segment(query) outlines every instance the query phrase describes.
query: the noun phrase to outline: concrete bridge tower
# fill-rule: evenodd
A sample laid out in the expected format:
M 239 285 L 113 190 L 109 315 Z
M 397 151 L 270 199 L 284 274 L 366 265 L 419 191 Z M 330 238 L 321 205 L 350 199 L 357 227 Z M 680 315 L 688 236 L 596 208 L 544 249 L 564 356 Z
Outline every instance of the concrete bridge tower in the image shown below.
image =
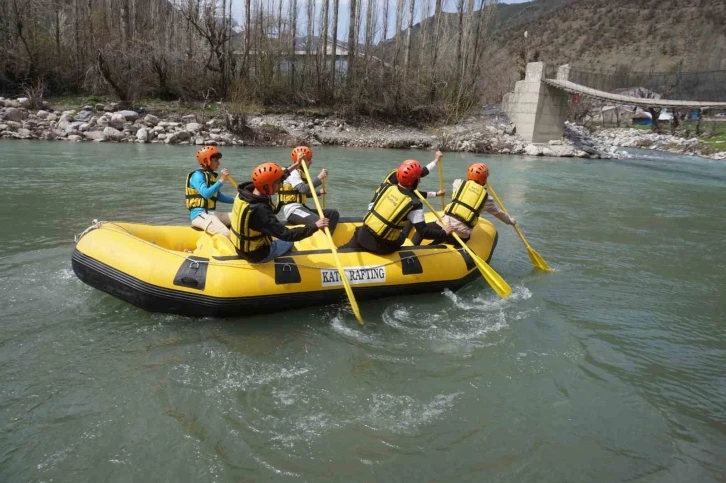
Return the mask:
M 516 82 L 514 92 L 506 93 L 503 103 L 503 107 L 511 120 L 516 126 L 516 132 L 525 142 L 542 143 L 561 138 L 564 132 L 564 125 L 568 108 L 568 93 L 563 90 L 551 86 L 543 82 L 545 75 L 545 64 L 541 62 L 527 63 L 525 79 L 521 81 Z M 570 65 L 561 65 L 557 71 L 556 79 L 567 81 L 569 76 Z

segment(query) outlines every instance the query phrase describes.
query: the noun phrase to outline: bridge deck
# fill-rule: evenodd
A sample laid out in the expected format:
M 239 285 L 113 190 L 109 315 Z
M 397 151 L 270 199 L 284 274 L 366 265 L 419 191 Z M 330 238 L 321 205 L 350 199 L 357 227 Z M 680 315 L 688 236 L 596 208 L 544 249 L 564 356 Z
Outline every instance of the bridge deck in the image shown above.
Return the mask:
M 679 107 L 688 108 L 726 108 L 726 102 L 706 102 L 691 100 L 651 99 L 626 96 L 602 91 L 588 87 L 569 81 L 554 79 L 543 79 L 545 83 L 564 90 L 571 93 L 584 95 L 617 104 L 634 105 L 644 107 L 652 107 L 675 108 Z

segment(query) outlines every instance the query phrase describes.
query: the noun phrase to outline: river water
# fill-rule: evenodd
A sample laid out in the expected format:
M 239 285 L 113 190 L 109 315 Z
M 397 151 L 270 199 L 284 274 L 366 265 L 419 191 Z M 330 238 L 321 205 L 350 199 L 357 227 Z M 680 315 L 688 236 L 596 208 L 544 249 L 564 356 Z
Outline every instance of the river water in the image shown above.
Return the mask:
M 446 187 L 474 161 L 485 161 L 492 171 L 490 181 L 535 248 L 557 272 L 549 275 L 535 271 L 514 231 L 495 220 L 501 234 L 491 265 L 513 286 L 513 296 L 502 301 L 480 280 L 457 292 L 385 299 L 361 304 L 367 325 L 360 327 L 345 305 L 234 319 L 204 319 L 148 313 L 82 284 L 71 271 L 72 239 L 95 219 L 184 224 L 183 177 L 195 166 L 193 147 L 114 144 L 75 144 L 14 141 L 0 143 L 0 166 L 5 177 L 0 215 L 0 482 L 369 481 L 705 482 L 726 480 L 726 255 L 726 163 L 635 151 L 633 160 L 607 161 L 445 154 Z M 429 162 L 432 152 L 317 148 L 312 170 L 330 168 L 328 205 L 348 216 L 360 216 L 379 180 L 406 156 Z M 265 160 L 289 160 L 289 149 L 224 149 L 223 163 L 238 180 L 248 178 L 252 167 Z M 421 186 L 437 189 L 435 173 Z

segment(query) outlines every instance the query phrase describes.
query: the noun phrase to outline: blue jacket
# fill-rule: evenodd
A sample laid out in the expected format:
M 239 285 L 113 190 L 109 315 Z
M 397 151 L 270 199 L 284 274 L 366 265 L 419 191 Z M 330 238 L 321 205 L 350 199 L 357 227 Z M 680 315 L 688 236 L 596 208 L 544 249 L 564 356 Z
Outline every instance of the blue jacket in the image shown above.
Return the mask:
M 206 199 L 208 199 L 216 193 L 218 202 L 226 203 L 230 204 L 234 202 L 234 198 L 224 194 L 220 190 L 223 183 L 219 180 L 210 186 L 206 186 L 204 175 L 198 171 L 192 175 L 190 182 L 191 187 L 195 189 Z M 198 216 L 205 213 L 204 208 L 195 208 L 190 211 L 190 220 L 194 220 Z

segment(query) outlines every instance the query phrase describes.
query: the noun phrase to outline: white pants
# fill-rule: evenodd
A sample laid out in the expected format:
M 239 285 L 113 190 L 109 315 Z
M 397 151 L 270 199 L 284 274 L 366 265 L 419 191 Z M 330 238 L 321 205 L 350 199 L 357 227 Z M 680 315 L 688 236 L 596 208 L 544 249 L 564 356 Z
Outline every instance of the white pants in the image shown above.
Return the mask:
M 213 214 L 209 213 L 204 213 L 194 218 L 191 222 L 191 226 L 201 229 L 210 234 L 222 234 L 226 236 L 231 235 L 228 227 L 231 223 L 229 213 L 217 213 Z

